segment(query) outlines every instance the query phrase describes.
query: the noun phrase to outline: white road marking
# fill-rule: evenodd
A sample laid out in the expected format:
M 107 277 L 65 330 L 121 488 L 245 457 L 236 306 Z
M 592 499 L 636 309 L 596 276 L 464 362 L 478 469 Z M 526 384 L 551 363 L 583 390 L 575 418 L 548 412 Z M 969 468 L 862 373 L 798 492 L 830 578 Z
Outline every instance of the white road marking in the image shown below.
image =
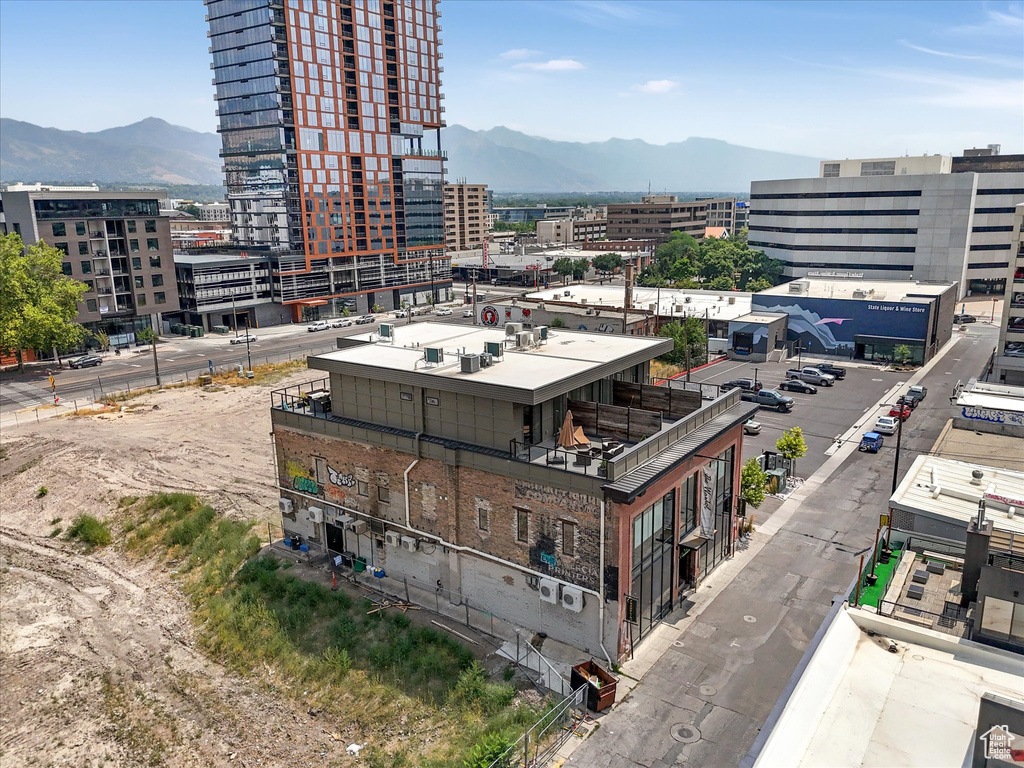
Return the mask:
M 140 368 L 143 367 L 139 364 L 129 364 L 131 368 L 132 367 Z

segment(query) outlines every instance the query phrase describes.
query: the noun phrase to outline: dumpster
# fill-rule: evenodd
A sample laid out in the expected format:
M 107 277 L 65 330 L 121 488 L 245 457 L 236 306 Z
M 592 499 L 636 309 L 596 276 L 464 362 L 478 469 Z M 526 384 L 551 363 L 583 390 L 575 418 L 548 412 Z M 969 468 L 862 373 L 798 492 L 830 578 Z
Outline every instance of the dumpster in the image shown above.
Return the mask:
M 362 556 L 355 558 L 353 565 L 353 571 L 357 573 L 365 571 L 367 567 L 366 558 Z
M 586 684 L 587 708 L 595 712 L 599 712 L 611 707 L 615 700 L 617 679 L 598 665 L 593 659 L 571 667 L 570 683 L 573 690 L 577 690 L 580 686 Z

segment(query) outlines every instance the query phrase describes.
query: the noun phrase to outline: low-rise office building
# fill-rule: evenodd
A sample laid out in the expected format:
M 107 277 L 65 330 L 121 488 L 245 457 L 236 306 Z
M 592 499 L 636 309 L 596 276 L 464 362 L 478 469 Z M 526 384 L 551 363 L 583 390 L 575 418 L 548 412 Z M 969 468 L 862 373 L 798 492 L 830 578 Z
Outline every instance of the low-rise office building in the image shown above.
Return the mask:
M 106 334 L 114 346 L 134 342 L 136 330 L 152 328 L 161 331 L 161 314 L 177 312 L 179 308 L 169 221 L 159 210 L 160 193 L 156 191 L 78 191 L 34 184 L 29 191 L 9 190 L 3 192 L 3 209 L 9 231 L 19 235 L 27 246 L 42 241 L 64 252 L 63 273 L 86 284 L 87 290 L 79 305 L 77 320 L 91 332 Z
M 607 230 L 607 219 L 545 219 L 537 222 L 536 236 L 539 243 L 558 243 L 562 244 L 579 243 L 584 243 L 591 240 L 598 240 L 605 237 Z
M 744 424 L 755 408 L 731 391 L 703 401 L 699 392 L 648 385 L 649 361 L 671 348 L 671 340 L 516 326 L 494 329 L 430 323 L 381 327 L 376 333 L 338 339 L 339 350 L 307 359 L 323 379 L 273 393 L 272 420 L 283 527 L 289 540 L 366 567 L 386 590 L 420 599 L 465 601 L 517 626 L 540 631 L 610 661 L 630 651 L 711 570 L 731 555 L 738 531 L 737 504 Z
M 754 310 L 789 314 L 787 336 L 791 353 L 801 350 L 808 353 L 836 355 L 868 360 L 893 360 L 900 347 L 908 347 L 911 362 L 920 365 L 927 361 L 951 338 L 957 288 L 955 284 L 902 281 L 829 280 L 804 278 L 752 294 L 752 306 Z
M 613 204 L 607 205 L 607 237 L 612 240 L 651 239 L 661 243 L 667 241 L 674 232 L 683 232 L 699 240 L 703 238 L 707 215 L 707 205 L 705 201 L 680 201 L 676 195 L 648 195 L 642 197 L 639 203 Z
M 271 263 L 268 256 L 247 257 L 207 254 L 177 254 L 175 258 L 175 268 L 181 307 L 180 317 L 183 323 L 202 326 L 208 331 L 219 325 L 233 329 L 255 328 L 284 323 L 288 315 L 280 305 L 273 302 Z

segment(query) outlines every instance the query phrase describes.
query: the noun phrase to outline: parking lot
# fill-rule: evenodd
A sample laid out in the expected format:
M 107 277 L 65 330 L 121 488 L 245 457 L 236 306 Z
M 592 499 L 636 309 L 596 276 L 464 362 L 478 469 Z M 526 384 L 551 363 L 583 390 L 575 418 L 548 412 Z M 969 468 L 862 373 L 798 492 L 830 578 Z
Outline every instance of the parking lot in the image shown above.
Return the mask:
M 793 411 L 785 413 L 762 408 L 755 418 L 763 426 L 760 435 L 744 437 L 744 459 L 759 455 L 766 450 L 775 450 L 775 442 L 785 429 L 795 426 L 802 428 L 808 447 L 807 455 L 797 462 L 798 475 L 805 477 L 813 472 L 828 458 L 827 450 L 859 420 L 868 419 L 864 427 L 848 438 L 858 440 L 862 433 L 870 430 L 876 416 L 888 414 L 888 408 L 867 413 L 891 388 L 908 380 L 910 373 L 885 371 L 876 366 L 841 361 L 836 363 L 847 369 L 847 377 L 830 387 L 818 386 L 816 395 L 781 391 L 794 400 Z M 690 381 L 717 384 L 743 377 L 757 378 L 766 389 L 776 389 L 785 379 L 786 369 L 797 367 L 795 359 L 780 363 L 750 364 L 727 360 L 692 373 Z M 865 455 L 866 460 L 884 460 L 884 454 Z M 803 364 L 811 364 L 816 360 L 805 360 Z

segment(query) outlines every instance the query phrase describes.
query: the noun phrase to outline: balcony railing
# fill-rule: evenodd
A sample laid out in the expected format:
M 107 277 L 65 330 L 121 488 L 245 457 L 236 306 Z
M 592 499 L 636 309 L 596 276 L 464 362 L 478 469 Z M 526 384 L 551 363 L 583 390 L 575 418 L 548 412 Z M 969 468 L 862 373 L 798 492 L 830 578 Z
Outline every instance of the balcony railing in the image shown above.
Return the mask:
M 413 157 L 437 159 L 447 160 L 447 153 L 443 150 L 428 150 L 412 148 L 391 153 L 393 157 Z

